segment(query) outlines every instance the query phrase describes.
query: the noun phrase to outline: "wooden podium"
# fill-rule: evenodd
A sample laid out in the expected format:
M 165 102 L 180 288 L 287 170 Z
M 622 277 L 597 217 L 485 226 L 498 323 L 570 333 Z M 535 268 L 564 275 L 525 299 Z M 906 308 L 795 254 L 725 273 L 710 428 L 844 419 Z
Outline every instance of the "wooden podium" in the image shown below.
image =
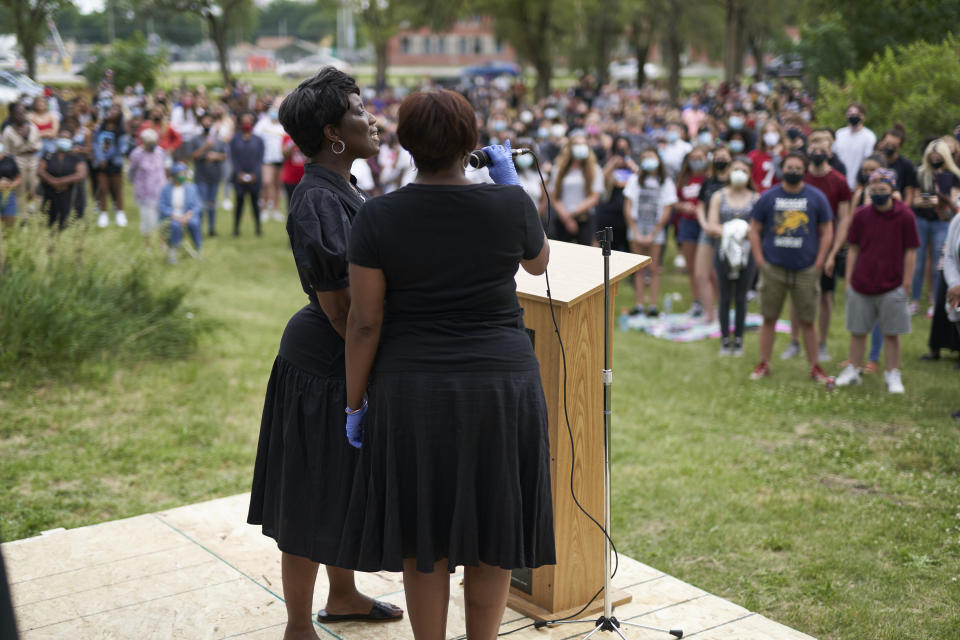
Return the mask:
M 516 276 L 518 298 L 525 311 L 524 320 L 540 364 L 542 382 L 549 414 L 550 467 L 553 501 L 557 564 L 533 570 L 517 570 L 513 572 L 508 606 L 528 617 L 539 620 L 558 619 L 576 612 L 603 586 L 604 534 L 576 506 L 570 492 L 571 449 L 563 408 L 563 363 L 546 292 L 546 276 L 530 276 L 521 267 Z M 554 312 L 566 354 L 567 376 L 567 409 L 576 450 L 573 485 L 580 503 L 600 523 L 604 523 L 603 468 L 603 389 L 601 375 L 603 368 L 603 259 L 600 249 L 550 240 L 549 273 Z M 651 261 L 648 257 L 614 251 L 610 258 L 611 307 L 621 280 Z M 631 600 L 627 593 L 613 592 L 614 604 L 621 604 Z M 602 596 L 597 598 L 584 615 L 602 610 Z M 611 326 L 615 316 L 611 308 Z

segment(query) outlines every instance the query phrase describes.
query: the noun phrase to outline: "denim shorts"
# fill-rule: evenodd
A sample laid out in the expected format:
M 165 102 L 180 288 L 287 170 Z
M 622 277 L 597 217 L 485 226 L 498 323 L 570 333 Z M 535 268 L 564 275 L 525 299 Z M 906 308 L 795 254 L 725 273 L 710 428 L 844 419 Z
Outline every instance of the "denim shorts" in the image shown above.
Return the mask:
M 695 219 L 680 217 L 678 221 L 677 230 L 677 241 L 680 243 L 697 243 L 701 232 L 701 228 L 698 221 Z
M 17 217 L 17 197 L 15 191 L 10 191 L 5 195 L 0 191 L 0 217 Z

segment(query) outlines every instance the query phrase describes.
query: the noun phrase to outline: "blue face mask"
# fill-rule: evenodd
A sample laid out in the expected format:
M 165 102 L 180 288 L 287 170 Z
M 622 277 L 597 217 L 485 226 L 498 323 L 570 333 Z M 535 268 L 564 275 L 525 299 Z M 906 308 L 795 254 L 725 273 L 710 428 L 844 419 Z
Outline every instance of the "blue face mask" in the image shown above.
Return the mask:
M 501 131 L 505 130 L 507 126 L 506 122 L 501 120 L 497 120 L 492 123 L 493 130 L 497 131 Z
M 666 132 L 666 140 L 670 143 L 676 142 L 680 138 L 680 134 L 675 131 L 671 130 Z
M 522 155 L 516 156 L 515 160 L 516 166 L 520 169 L 526 169 L 531 167 L 533 163 L 534 159 L 532 155 L 528 154 L 524 154 Z
M 269 116 L 273 121 L 277 121 L 279 117 L 279 111 L 277 110 L 272 110 L 269 112 Z
M 644 171 L 649 172 L 655 171 L 659 166 L 659 162 L 657 159 L 648 157 L 643 159 L 641 163 L 641 167 Z
M 58 138 L 56 142 L 58 150 L 65 152 L 68 152 L 72 150 L 73 143 L 70 138 Z
M 539 138 L 544 138 L 542 139 L 548 138 L 550 134 L 550 130 L 548 128 L 544 127 L 539 127 L 537 131 L 537 134 Z
M 742 129 L 744 125 L 744 119 L 738 116 L 731 116 L 728 121 L 730 128 L 734 130 L 738 130 Z
M 710 145 L 713 141 L 712 135 L 708 132 L 703 132 L 698 135 L 698 142 L 702 145 Z
M 883 194 L 875 193 L 870 196 L 871 200 L 875 206 L 882 207 L 890 200 L 891 194 Z
M 744 143 L 742 140 L 737 139 L 729 141 L 730 150 L 735 153 L 742 153 L 744 149 Z

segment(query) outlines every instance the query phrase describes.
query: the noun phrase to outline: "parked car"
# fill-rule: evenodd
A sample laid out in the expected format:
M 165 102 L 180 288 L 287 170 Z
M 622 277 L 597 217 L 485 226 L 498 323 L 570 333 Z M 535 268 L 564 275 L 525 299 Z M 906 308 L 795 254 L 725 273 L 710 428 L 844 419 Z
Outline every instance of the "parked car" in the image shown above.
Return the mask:
M 610 79 L 615 82 L 622 81 L 631 82 L 635 82 L 637 78 L 637 62 L 635 58 L 624 60 L 611 62 L 608 67 L 608 71 Z M 649 79 L 654 79 L 658 78 L 662 75 L 662 71 L 660 67 L 653 63 L 648 62 L 644 64 L 644 70 L 645 76 Z
M 312 76 L 318 72 L 322 67 L 331 66 L 348 73 L 352 71 L 350 64 L 343 60 L 327 54 L 315 54 L 300 59 L 291 63 L 277 65 L 277 72 L 281 75 L 288 78 L 304 78 Z
M 788 54 L 775 57 L 765 68 L 765 75 L 769 78 L 798 78 L 803 76 L 804 72 L 804 63 L 802 57 L 798 54 Z
M 15 101 L 23 94 L 33 97 L 43 94 L 43 87 L 35 82 L 24 74 L 15 71 L 7 70 L 0 70 L 0 103 L 4 104 L 8 104 Z

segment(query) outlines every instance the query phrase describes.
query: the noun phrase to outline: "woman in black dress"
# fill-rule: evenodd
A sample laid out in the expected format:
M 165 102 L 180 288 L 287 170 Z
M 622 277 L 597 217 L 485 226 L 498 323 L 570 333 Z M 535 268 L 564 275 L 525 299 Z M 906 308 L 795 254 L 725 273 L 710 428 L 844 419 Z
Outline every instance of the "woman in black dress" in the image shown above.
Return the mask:
M 474 111 L 463 95 L 444 90 L 408 95 L 399 108 L 398 138 L 417 164 L 418 178 L 403 188 L 365 203 L 355 221 L 350 246 L 351 305 L 347 328 L 348 435 L 362 452 L 343 543 L 359 569 L 402 570 L 410 621 L 417 640 L 444 639 L 449 591 L 449 572 L 464 564 L 467 637 L 473 640 L 495 639 L 505 607 L 511 569 L 555 563 L 546 409 L 538 366 L 516 294 L 514 275 L 519 265 L 534 275 L 545 271 L 550 251 L 535 207 L 521 187 L 471 183 L 464 175 L 466 159 L 478 140 Z M 509 153 L 501 147 L 487 148 L 495 157 L 490 176 L 496 181 L 519 185 Z
M 56 150 L 40 160 L 38 174 L 43 186 L 43 208 L 48 214 L 48 226 L 63 229 L 66 225 L 72 210 L 76 209 L 78 202 L 83 196 L 83 184 L 87 175 L 86 163 L 82 155 L 73 152 L 73 131 L 65 127 L 61 127 L 56 142 Z
M 294 192 L 286 225 L 302 286 L 311 301 L 287 323 L 267 388 L 254 474 L 248 522 L 262 525 L 263 533 L 275 539 L 282 554 L 282 581 L 288 616 L 285 639 L 317 637 L 310 617 L 318 563 L 326 565 L 330 586 L 326 607 L 317 614 L 321 623 L 360 619 L 382 621 L 402 619 L 402 611 L 386 603 L 376 602 L 357 592 L 351 565 L 340 560 L 341 533 L 358 454 L 345 440 L 342 429 L 345 392 L 343 339 L 349 302 L 346 254 L 352 220 L 366 197 L 357 189 L 349 170 L 354 159 L 376 155 L 379 145 L 375 118 L 365 110 L 355 80 L 332 68 L 326 68 L 293 91 L 282 104 L 279 117 L 287 132 L 310 159 L 305 175 Z

